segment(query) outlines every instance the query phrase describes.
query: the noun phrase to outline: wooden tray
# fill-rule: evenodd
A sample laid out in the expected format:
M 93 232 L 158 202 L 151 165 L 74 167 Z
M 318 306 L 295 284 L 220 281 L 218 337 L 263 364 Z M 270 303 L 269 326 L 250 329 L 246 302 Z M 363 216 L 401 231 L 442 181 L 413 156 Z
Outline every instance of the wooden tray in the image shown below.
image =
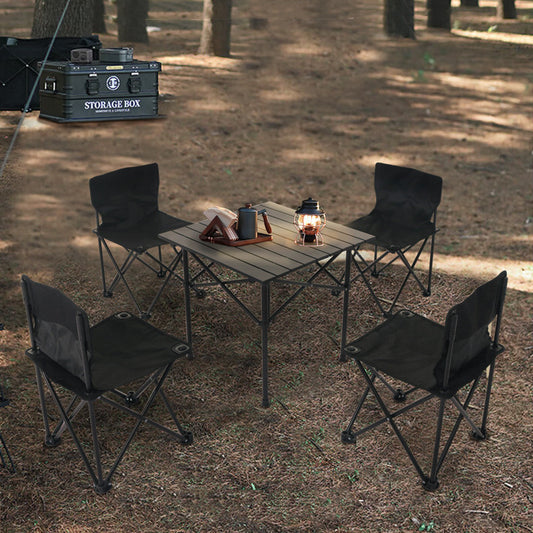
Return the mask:
M 252 244 L 269 241 L 272 241 L 272 235 L 259 233 L 255 239 L 237 240 L 231 240 L 225 237 L 221 236 L 211 236 L 200 234 L 200 239 L 206 241 L 219 244 L 236 247 L 237 246 L 241 246 L 249 244 Z

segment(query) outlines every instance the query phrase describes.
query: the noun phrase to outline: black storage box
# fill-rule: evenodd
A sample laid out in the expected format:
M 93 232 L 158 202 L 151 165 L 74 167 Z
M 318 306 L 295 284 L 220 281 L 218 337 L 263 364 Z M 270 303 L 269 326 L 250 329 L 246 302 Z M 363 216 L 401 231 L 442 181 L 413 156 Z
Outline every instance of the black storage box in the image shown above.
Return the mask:
M 38 62 L 43 62 L 52 38 L 32 39 L 21 39 L 13 37 L 0 37 L 0 110 L 23 110 L 38 75 Z M 59 37 L 55 40 L 49 56 L 49 61 L 69 61 L 71 50 L 81 47 L 91 49 L 94 57 L 98 58 L 98 51 L 102 44 L 96 34 L 92 36 L 79 38 Z M 39 92 L 37 87 L 34 93 L 27 110 L 39 109 Z
M 104 63 L 97 61 L 87 64 L 67 62 L 47 62 L 40 80 L 40 102 L 41 108 L 40 117 L 60 122 L 95 121 L 152 118 L 158 117 L 158 74 L 161 69 L 160 63 L 155 61 L 134 61 L 128 63 L 114 64 Z

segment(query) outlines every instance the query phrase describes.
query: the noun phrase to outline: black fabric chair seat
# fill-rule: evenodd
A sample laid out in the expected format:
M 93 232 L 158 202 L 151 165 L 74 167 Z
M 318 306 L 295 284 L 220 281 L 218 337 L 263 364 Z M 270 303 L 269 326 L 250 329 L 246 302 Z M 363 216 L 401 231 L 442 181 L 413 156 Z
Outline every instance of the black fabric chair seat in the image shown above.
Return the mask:
M 148 323 L 128 313 L 118 313 L 107 318 L 90 329 L 93 347 L 93 353 L 90 362 L 90 369 L 93 387 L 102 390 L 114 389 L 148 375 L 188 353 L 189 346 L 181 342 L 177 343 L 175 337 L 165 334 Z
M 190 222 L 177 218 L 160 211 L 155 211 L 142 219 L 133 225 L 122 228 L 118 226 L 112 226 L 104 224 L 100 225 L 95 231 L 98 236 L 115 243 L 129 250 L 134 250 L 141 253 L 151 248 L 168 244 L 167 242 L 159 238 L 158 234 L 180 228 L 189 224 Z
M 352 355 L 374 368 L 378 368 L 393 378 L 398 379 L 415 387 L 432 390 L 437 386 L 434 370 L 441 357 L 444 330 L 443 326 L 426 318 L 408 311 L 400 311 L 368 333 L 349 345 L 354 347 L 357 351 Z M 397 361 L 402 361 L 400 366 Z
M 367 243 L 392 251 L 404 248 L 425 239 L 435 233 L 435 225 L 431 222 L 423 222 L 415 226 L 407 226 L 398 221 L 392 222 L 378 213 L 373 213 L 351 222 L 347 226 L 370 234 L 376 236 Z

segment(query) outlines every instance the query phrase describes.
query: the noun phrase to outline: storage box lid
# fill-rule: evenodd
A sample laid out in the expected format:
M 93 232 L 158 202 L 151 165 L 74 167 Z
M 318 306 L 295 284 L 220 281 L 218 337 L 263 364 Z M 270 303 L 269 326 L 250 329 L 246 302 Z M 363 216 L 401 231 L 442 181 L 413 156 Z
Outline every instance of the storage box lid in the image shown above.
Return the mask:
M 141 61 L 135 60 L 126 64 L 118 62 L 106 63 L 99 61 L 95 61 L 86 64 L 80 63 L 53 61 L 46 61 L 45 72 L 64 72 L 65 74 L 84 73 L 105 73 L 111 71 L 121 71 L 126 72 L 141 71 L 161 71 L 161 63 L 154 61 Z M 38 63 L 39 69 L 42 63 Z

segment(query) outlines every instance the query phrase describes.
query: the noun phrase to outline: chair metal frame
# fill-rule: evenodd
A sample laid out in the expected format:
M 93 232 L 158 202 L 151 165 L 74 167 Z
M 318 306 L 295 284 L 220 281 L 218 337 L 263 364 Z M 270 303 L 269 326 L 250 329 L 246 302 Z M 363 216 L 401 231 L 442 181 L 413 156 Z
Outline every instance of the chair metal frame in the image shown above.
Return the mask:
M 112 488 L 111 479 L 114 474 L 142 423 L 145 422 L 175 438 L 182 444 L 191 444 L 193 440 L 192 434 L 184 430 L 177 418 L 166 396 L 161 387 L 172 365 L 170 363 L 159 375 L 152 390 L 141 411 L 136 411 L 102 394 L 92 399 L 80 399 L 76 394 L 72 394 L 66 408 L 52 380 L 36 365 L 36 375 L 45 433 L 44 441 L 47 447 L 57 447 L 61 442 L 61 437 L 65 430 L 68 430 L 93 482 L 94 490 L 99 494 L 104 494 Z M 111 466 L 105 474 L 102 460 L 96 420 L 95 401 L 98 399 L 130 415 L 137 420 L 135 424 Z M 73 426 L 74 418 L 80 413 L 85 405 L 88 409 L 94 457 L 92 465 Z M 162 425 L 147 416 L 149 410 L 158 394 L 162 399 L 168 412 L 176 425 L 177 430 L 173 430 Z M 53 401 L 62 418 L 52 430 L 50 426 L 51 418 L 47 405 L 43 380 L 52 396 Z M 26 353 L 33 361 L 37 352 L 29 349 Z M 110 392 L 123 397 L 123 392 L 114 389 Z
M 440 327 L 449 333 L 442 343 L 446 347 L 443 378 L 438 390 L 428 390 L 386 373 L 362 361 L 360 350 L 357 346 L 358 339 L 345 347 L 345 354 L 356 362 L 358 368 L 366 383 L 366 387 L 360 397 L 353 415 L 345 430 L 341 433 L 341 442 L 348 444 L 355 444 L 359 436 L 388 422 L 408 456 L 422 482 L 423 487 L 430 492 L 439 488 L 438 474 L 441 469 L 463 419 L 470 425 L 472 438 L 477 441 L 484 440 L 487 436 L 487 421 L 494 374 L 496 356 L 503 352 L 504 348 L 499 342 L 501 319 L 506 287 L 506 273 L 502 272 L 501 290 L 496 307 L 497 311 L 493 323 L 493 330 L 488 355 L 489 365 L 473 375 L 463 384 L 457 385 L 457 371 L 452 371 L 452 366 L 458 321 L 457 313 L 451 308 L 446 321 L 450 328 Z M 396 422 L 396 418 L 433 399 L 438 399 L 438 411 L 430 472 L 425 472 Z M 354 426 L 370 393 L 374 396 L 383 414 L 381 418 L 354 431 Z M 467 411 L 484 374 L 486 373 L 485 395 L 480 423 L 475 422 Z M 443 446 L 443 425 L 445 410 L 450 403 L 457 411 L 457 417 Z M 403 404 L 411 394 L 416 393 L 417 398 L 402 407 L 389 407 L 383 396 L 378 390 L 378 385 L 383 385 L 386 392 L 390 393 L 396 404 Z M 394 387 L 389 381 L 390 377 L 411 387 L 407 390 Z M 417 316 L 409 311 L 403 310 L 397 314 Z M 386 325 L 381 334 L 386 332 Z
M 98 237 L 99 254 L 100 262 L 103 291 L 103 296 L 107 298 L 113 297 L 113 292 L 117 284 L 121 281 L 124 285 L 137 310 L 140 317 L 146 319 L 150 318 L 153 310 L 161 295 L 172 277 L 183 283 L 183 277 L 176 273 L 176 269 L 181 261 L 182 257 L 181 251 L 173 247 L 175 255 L 168 265 L 163 262 L 161 248 L 163 245 L 158 246 L 158 257 L 155 256 L 147 250 L 141 251 L 126 249 L 127 255 L 120 266 L 116 260 L 105 238 L 98 234 L 98 228 L 101 222 L 98 212 L 96 214 L 96 222 L 97 226 L 93 231 Z M 126 278 L 126 274 L 135 261 L 140 262 L 157 275 L 158 278 L 164 279 L 154 297 L 146 309 L 142 310 L 139 302 L 129 284 Z M 105 264 L 103 250 L 105 250 L 116 271 L 111 283 L 107 283 L 105 271 Z M 143 256 L 148 257 L 153 263 L 144 260 Z
M 374 256 L 371 262 L 364 258 L 360 249 L 355 249 L 352 254 L 353 261 L 358 273 L 352 278 L 352 282 L 361 277 L 383 316 L 387 317 L 391 316 L 393 310 L 396 305 L 405 286 L 410 277 L 414 279 L 418 285 L 424 297 L 429 297 L 431 293 L 432 274 L 433 270 L 435 234 L 440 230 L 436 228 L 435 231 L 421 242 L 415 243 L 403 249 L 399 248 L 393 251 L 388 249 L 384 251 L 378 256 L 378 245 L 374 245 Z M 386 310 L 381 300 L 376 294 L 365 274 L 370 271 L 371 275 L 376 278 L 388 267 L 399 259 L 408 270 L 394 298 Z M 416 265 L 425 247 L 427 242 L 431 238 L 427 285 L 424 285 L 415 271 Z M 411 264 L 405 255 L 419 243 L 418 250 L 415 250 L 416 254 Z M 385 257 L 393 252 L 397 255 L 378 269 L 377 266 Z M 437 214 L 435 210 L 431 221 L 436 225 Z

